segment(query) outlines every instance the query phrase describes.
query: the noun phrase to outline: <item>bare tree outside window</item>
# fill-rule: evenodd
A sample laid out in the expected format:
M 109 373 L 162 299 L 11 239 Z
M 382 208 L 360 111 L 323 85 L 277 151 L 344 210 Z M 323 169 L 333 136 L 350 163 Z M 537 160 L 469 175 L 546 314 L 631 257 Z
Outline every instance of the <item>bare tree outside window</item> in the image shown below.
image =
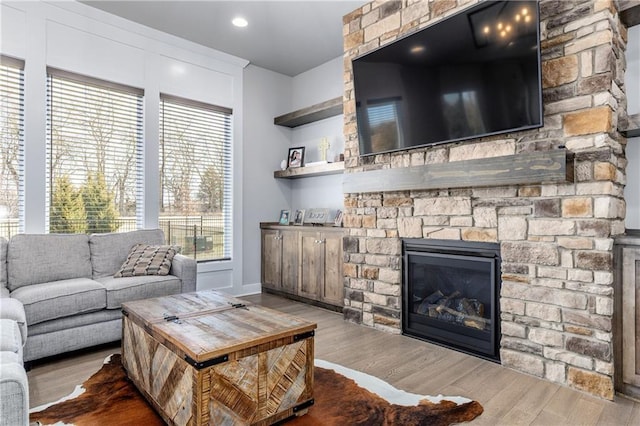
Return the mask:
M 231 162 L 231 111 L 213 106 L 167 96 L 161 96 L 160 147 L 160 223 L 168 229 L 170 224 L 171 242 L 182 247 L 183 254 L 190 255 L 199 260 L 215 260 L 229 258 L 231 251 Z
M 19 232 L 19 221 L 22 205 L 21 200 L 23 184 L 22 166 L 23 160 L 23 100 L 24 96 L 22 63 L 14 60 L 10 61 L 5 57 L 0 56 L 0 115 L 0 237 L 8 238 Z
M 101 82 L 85 77 L 49 69 L 48 88 L 49 139 L 48 148 L 49 231 L 61 233 L 94 233 L 132 230 L 136 228 L 136 209 L 140 167 L 137 162 L 142 145 L 142 91 L 124 89 L 107 82 Z

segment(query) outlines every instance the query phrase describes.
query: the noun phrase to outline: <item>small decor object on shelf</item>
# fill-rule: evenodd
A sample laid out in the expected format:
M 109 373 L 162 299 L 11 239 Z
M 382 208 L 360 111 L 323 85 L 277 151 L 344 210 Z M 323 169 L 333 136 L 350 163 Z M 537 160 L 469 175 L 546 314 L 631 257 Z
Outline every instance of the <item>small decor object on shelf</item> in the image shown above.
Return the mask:
M 292 224 L 297 225 L 303 225 L 305 216 L 305 210 L 303 209 L 298 209 L 295 214 L 294 223 Z
M 305 167 L 310 167 L 322 165 L 327 164 L 329 163 L 326 161 L 317 161 L 315 162 L 310 162 L 305 164 Z
M 342 226 L 342 221 L 343 213 L 341 210 L 337 210 L 334 220 L 334 226 L 338 227 Z
M 327 152 L 330 147 L 330 145 L 327 138 L 323 137 L 318 147 L 318 149 L 320 153 L 320 161 L 327 161 Z
M 290 210 L 281 210 L 279 222 L 280 225 L 289 225 Z
M 288 161 L 287 159 L 284 159 L 280 164 L 281 171 L 282 169 L 283 171 L 287 169 L 287 165 Z
M 307 223 L 322 224 L 326 223 L 329 215 L 329 209 L 319 208 L 315 208 L 313 209 L 309 209 L 306 213 L 305 218 L 305 222 Z
M 287 168 L 295 168 L 304 166 L 304 159 L 305 147 L 297 147 L 291 148 L 289 150 Z

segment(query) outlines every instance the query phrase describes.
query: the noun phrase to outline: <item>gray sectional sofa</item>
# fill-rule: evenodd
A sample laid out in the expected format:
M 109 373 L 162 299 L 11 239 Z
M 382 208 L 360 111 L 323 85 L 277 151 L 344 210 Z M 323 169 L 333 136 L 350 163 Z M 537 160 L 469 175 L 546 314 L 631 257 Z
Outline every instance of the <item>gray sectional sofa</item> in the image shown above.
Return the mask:
M 157 245 L 165 243 L 162 229 L 102 234 L 19 234 L 7 241 L 0 241 L 0 297 L 8 297 L 19 300 L 24 306 L 29 337 L 24 350 L 24 361 L 30 361 L 49 356 L 119 340 L 121 336 L 121 302 L 192 291 L 196 290 L 196 264 L 194 260 L 178 254 L 173 259 L 169 275 L 162 276 L 158 275 L 117 278 L 113 276 L 121 267 L 133 246 L 138 243 Z
M 15 299 L 5 298 L 0 298 L 0 426 L 28 425 L 29 421 L 29 394 L 27 376 L 23 364 L 23 348 L 26 341 L 27 333 L 25 314 L 22 304 Z
M 0 406 L 0 424 L 22 424 L 28 409 L 28 388 L 21 363 L 118 340 L 122 337 L 121 302 L 196 291 L 196 261 L 176 253 L 173 258 L 168 275 L 146 275 L 115 278 L 114 274 L 119 271 L 135 244 L 160 245 L 164 243 L 164 234 L 160 229 L 116 233 L 86 235 L 82 234 L 19 234 L 8 240 L 0 238 L 0 318 L 7 316 L 12 319 L 2 320 L 0 343 L 0 392 L 3 396 Z M 15 396 L 5 408 L 6 391 Z M 21 419 L 18 423 L 5 423 L 8 418 Z M 25 407 L 17 409 L 21 402 Z M 19 383 L 22 376 L 24 383 Z

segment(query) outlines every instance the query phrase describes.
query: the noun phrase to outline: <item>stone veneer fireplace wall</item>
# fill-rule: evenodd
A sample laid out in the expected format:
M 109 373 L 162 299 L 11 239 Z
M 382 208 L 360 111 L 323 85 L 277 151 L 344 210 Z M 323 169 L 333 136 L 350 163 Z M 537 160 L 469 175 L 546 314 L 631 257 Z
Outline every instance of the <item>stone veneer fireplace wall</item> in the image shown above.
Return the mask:
M 344 223 L 345 319 L 394 333 L 401 333 L 401 238 L 422 238 L 498 242 L 502 256 L 501 329 L 500 361 L 505 366 L 607 398 L 613 399 L 613 237 L 624 232 L 625 139 L 617 132 L 617 123 L 627 113 L 624 86 L 626 28 L 620 23 L 614 1 L 540 1 L 544 119 L 544 128 L 476 140 L 359 158 L 351 59 L 466 8 L 477 1 L 453 0 L 403 0 L 371 2 L 344 17 L 344 91 L 345 174 L 417 166 L 565 148 L 573 156 L 574 182 L 547 183 L 385 192 L 346 193 Z

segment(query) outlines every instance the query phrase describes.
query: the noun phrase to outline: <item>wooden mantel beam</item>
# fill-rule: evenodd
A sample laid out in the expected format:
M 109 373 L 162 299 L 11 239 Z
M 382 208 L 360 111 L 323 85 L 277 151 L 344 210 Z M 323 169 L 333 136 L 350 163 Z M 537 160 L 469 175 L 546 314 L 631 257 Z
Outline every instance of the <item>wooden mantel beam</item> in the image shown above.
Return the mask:
M 385 192 L 396 191 L 475 187 L 480 187 L 557 182 L 573 182 L 573 162 L 571 157 L 569 162 L 567 152 L 564 148 L 552 151 L 530 152 L 513 155 L 460 161 L 404 168 L 382 169 L 360 172 L 345 173 L 343 181 L 343 193 Z

